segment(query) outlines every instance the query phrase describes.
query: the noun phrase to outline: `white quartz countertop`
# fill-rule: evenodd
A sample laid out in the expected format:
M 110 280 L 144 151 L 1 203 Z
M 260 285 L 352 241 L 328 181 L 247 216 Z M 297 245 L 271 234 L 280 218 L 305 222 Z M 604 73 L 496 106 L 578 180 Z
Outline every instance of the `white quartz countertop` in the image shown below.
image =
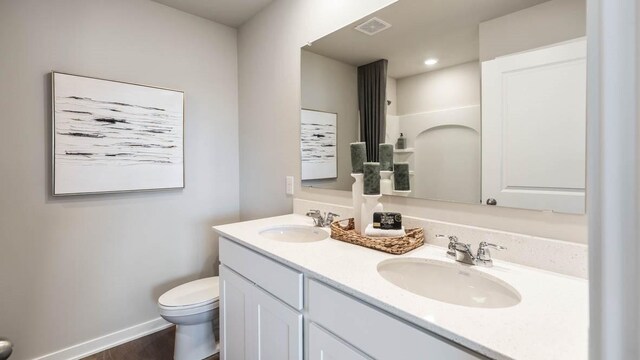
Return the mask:
M 329 238 L 321 241 L 302 243 L 295 243 L 272 240 L 259 235 L 260 230 L 277 225 L 313 225 L 312 219 L 295 214 L 281 216 L 213 227 L 217 232 L 226 237 L 337 288 L 377 307 L 481 354 L 496 359 L 569 359 L 576 360 L 588 358 L 588 284 L 585 280 L 506 262 L 495 260 L 492 268 L 473 266 L 474 270 L 492 275 L 510 285 L 520 293 L 522 300 L 515 306 L 504 308 L 475 308 L 441 302 L 417 295 L 398 287 L 384 279 L 377 271 L 378 264 L 385 259 L 407 257 L 437 260 L 465 266 L 446 257 L 446 248 L 426 245 L 403 255 L 394 255 L 350 244 Z

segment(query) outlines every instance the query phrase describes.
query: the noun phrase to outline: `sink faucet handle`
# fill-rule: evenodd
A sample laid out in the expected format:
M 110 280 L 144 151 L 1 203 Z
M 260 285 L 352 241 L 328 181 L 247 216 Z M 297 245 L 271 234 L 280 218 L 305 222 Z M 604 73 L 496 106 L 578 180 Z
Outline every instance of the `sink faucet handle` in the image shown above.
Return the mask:
M 453 258 L 457 257 L 456 256 L 455 247 L 459 240 L 456 236 L 448 236 L 449 242 L 447 251 L 447 255 Z M 442 234 L 437 234 L 435 238 L 443 238 L 446 236 Z
M 506 250 L 507 248 L 503 246 L 486 242 L 484 241 L 479 244 L 479 248 L 485 248 L 489 247 L 498 250 Z
M 340 215 L 332 212 L 328 212 L 326 216 L 326 224 L 329 225 L 332 223 L 335 217 L 340 217 Z
M 506 250 L 507 248 L 500 245 L 489 243 L 483 240 L 479 245 L 476 257 L 479 263 L 486 266 L 492 266 L 492 259 L 491 254 L 489 248 L 497 250 Z

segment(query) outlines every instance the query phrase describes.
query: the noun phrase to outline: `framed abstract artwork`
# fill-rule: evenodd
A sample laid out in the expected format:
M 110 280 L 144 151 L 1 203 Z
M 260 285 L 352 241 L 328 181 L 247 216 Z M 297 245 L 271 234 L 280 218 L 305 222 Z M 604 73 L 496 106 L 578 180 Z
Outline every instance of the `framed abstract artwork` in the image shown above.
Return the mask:
M 325 179 L 336 178 L 337 174 L 337 114 L 333 113 L 306 109 L 302 109 L 301 114 L 301 163 L 302 171 L 301 180 Z
M 53 196 L 166 189 L 184 188 L 184 93 L 179 91 L 82 76 L 53 72 L 52 76 L 53 138 L 52 160 Z

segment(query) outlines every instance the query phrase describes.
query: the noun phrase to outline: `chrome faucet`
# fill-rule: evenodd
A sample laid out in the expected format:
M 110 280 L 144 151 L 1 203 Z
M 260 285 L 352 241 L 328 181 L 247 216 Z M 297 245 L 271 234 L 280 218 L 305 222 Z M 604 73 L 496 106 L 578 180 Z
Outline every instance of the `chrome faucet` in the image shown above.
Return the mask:
M 324 216 L 321 214 L 319 210 L 311 210 L 305 214 L 307 215 L 305 216 L 311 217 L 314 221 L 314 226 L 319 227 L 323 227 L 330 226 L 332 222 L 333 222 L 335 217 L 339 217 L 339 215 L 331 212 L 325 213 L 324 212 Z
M 476 265 L 489 267 L 493 266 L 493 263 L 489 247 L 497 250 L 506 250 L 506 247 L 494 244 L 488 243 L 484 241 L 479 244 L 477 254 L 474 256 L 472 252 L 470 244 L 460 242 L 456 236 L 449 236 L 449 241 L 447 253 L 447 256 L 452 258 L 459 262 L 471 265 Z M 444 237 L 444 235 L 436 235 L 436 237 Z

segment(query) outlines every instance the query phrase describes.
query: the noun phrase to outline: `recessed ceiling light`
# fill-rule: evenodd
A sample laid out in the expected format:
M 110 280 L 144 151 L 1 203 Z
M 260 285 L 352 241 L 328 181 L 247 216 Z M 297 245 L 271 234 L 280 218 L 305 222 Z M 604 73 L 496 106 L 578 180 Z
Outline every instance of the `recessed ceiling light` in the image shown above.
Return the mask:
M 438 59 L 434 58 L 430 58 L 424 61 L 425 65 L 431 66 L 436 64 L 438 63 Z

